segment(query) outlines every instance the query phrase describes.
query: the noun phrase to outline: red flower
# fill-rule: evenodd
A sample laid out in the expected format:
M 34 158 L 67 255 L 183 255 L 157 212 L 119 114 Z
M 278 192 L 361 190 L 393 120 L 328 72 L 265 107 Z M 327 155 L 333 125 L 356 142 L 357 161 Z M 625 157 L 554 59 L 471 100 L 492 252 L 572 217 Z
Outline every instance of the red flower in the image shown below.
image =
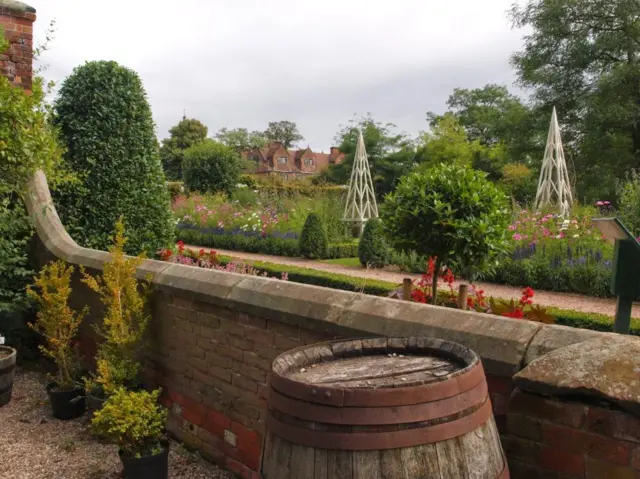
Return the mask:
M 442 278 L 444 282 L 451 286 L 454 283 L 455 279 L 455 278 L 452 272 L 448 267 L 444 275 L 442 275 Z
M 522 319 L 523 317 L 523 313 L 522 309 L 519 308 L 513 311 L 503 313 L 502 316 L 517 319 Z
M 200 249 L 199 252 L 199 256 L 201 257 L 205 255 L 205 253 L 204 249 Z
M 180 240 L 175 244 L 179 247 L 184 247 L 184 242 L 181 240 Z

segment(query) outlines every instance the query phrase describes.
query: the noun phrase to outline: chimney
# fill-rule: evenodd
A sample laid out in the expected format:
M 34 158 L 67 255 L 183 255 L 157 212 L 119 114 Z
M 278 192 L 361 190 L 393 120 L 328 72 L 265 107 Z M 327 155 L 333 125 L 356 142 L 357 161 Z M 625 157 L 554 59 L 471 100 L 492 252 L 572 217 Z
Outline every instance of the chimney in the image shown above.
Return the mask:
M 282 147 L 282 142 L 278 141 L 274 141 L 270 143 L 269 147 L 272 148 L 278 148 Z
M 330 150 L 330 155 L 332 156 L 336 156 L 340 154 L 340 151 L 338 147 L 331 147 Z
M 27 92 L 31 92 L 33 70 L 32 66 L 33 58 L 33 24 L 36 19 L 36 12 L 34 8 L 15 0 L 0 0 L 0 30 L 4 30 L 4 37 L 9 43 L 8 50 L 0 52 L 0 74 L 8 78 L 14 86 L 21 87 Z

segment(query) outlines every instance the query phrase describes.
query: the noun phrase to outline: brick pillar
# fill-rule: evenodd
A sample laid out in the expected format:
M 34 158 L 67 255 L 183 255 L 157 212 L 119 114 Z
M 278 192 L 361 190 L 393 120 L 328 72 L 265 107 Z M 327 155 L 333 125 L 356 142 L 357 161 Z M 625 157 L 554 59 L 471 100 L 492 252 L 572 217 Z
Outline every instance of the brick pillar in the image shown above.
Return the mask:
M 36 18 L 35 9 L 21 2 L 14 0 L 0 0 L 0 27 L 9 43 L 9 49 L 0 53 L 0 74 L 7 77 L 12 84 L 23 88 L 27 91 L 31 91 L 33 70 L 32 66 L 33 58 L 33 24 Z

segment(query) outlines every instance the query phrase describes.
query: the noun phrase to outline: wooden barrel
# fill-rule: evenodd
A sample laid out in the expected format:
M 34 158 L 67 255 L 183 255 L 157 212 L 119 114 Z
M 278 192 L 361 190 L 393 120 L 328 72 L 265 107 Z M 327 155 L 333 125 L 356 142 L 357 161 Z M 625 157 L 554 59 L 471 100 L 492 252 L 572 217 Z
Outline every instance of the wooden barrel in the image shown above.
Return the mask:
M 9 403 L 11 398 L 16 364 L 16 350 L 6 346 L 0 346 L 0 407 Z
M 379 338 L 336 341 L 301 347 L 280 355 L 274 360 L 269 381 L 266 441 L 262 461 L 262 474 L 265 479 L 367 479 L 476 478 L 481 479 L 508 478 L 509 474 L 493 416 L 484 371 L 475 352 L 455 343 L 435 339 L 434 338 Z

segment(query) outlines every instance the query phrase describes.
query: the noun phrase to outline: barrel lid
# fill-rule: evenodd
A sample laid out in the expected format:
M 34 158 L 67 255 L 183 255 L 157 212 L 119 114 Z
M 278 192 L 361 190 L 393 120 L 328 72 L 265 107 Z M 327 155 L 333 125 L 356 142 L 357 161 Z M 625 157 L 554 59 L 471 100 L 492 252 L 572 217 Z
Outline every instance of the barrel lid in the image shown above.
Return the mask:
M 408 338 L 368 338 L 327 342 L 298 348 L 282 354 L 275 359 L 270 380 L 272 388 L 288 396 L 319 403 L 334 405 L 381 403 L 390 404 L 408 404 L 421 401 L 427 396 L 435 397 L 449 397 L 476 386 L 485 377 L 477 355 L 467 348 L 456 343 L 432 338 L 412 337 Z

